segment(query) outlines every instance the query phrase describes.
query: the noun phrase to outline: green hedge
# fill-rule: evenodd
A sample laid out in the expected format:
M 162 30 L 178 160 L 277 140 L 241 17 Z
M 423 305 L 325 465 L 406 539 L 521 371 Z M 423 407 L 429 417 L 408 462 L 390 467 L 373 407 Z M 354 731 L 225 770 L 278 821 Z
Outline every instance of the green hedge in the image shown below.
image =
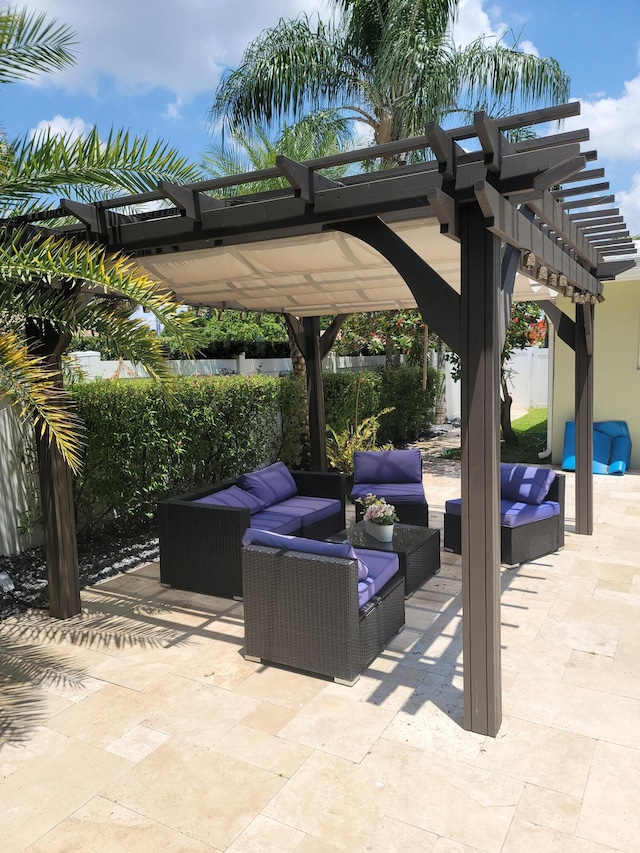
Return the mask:
M 279 458 L 295 467 L 300 457 L 300 388 L 295 382 L 260 376 L 182 377 L 165 384 L 143 380 L 113 382 L 104 380 L 75 386 L 72 392 L 87 432 L 87 444 L 83 471 L 74 483 L 77 515 L 81 524 L 93 524 L 103 518 L 137 522 L 153 516 L 157 501 L 167 495 L 181 493 L 205 483 L 219 481 Z
M 100 380 L 74 386 L 71 392 L 86 428 L 87 444 L 83 470 L 74 483 L 76 510 L 81 528 L 116 519 L 129 526 L 154 517 L 157 500 L 231 477 L 279 458 L 292 468 L 300 467 L 305 423 L 305 394 L 303 381 L 288 377 L 202 376 L 177 378 L 163 384 L 145 380 L 118 381 Z M 391 405 L 396 410 L 382 418 L 378 441 L 401 445 L 420 436 L 432 421 L 435 371 L 430 372 L 428 392 L 421 391 L 421 369 L 402 367 L 356 373 L 324 374 L 326 423 L 341 432 L 354 420 L 356 389 L 360 385 L 358 420 L 379 412 Z
M 356 396 L 358 392 L 358 404 L 357 417 L 358 423 L 390 406 L 395 410 L 381 417 L 378 438 L 379 443 L 391 442 L 398 446 L 415 440 L 425 433 L 433 421 L 435 402 L 437 371 L 429 367 L 426 390 L 422 390 L 422 369 L 418 367 L 399 366 L 364 371 L 357 373 L 323 373 L 326 422 L 337 432 L 344 432 L 350 424 L 354 424 L 356 412 Z

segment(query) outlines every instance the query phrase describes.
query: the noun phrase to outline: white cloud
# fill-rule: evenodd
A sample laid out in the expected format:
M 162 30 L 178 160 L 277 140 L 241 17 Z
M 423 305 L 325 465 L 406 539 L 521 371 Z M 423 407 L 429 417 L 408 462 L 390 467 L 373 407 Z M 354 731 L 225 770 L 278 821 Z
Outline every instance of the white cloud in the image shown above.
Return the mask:
M 637 159 L 640 155 L 640 76 L 624 83 L 624 91 L 620 97 L 600 97 L 593 100 L 581 100 L 581 115 L 566 122 L 566 129 L 589 127 L 591 132 L 590 145 L 596 148 L 600 157 L 615 159 Z
M 619 205 L 629 231 L 633 236 L 640 235 L 640 172 L 636 172 L 632 177 L 631 187 L 629 191 L 621 191 L 617 193 L 616 200 Z
M 244 0 L 240 3 L 227 0 L 128 0 L 84 0 L 27 0 L 22 5 L 70 25 L 76 31 L 78 60 L 74 68 L 37 78 L 34 85 L 63 87 L 68 93 L 83 93 L 99 97 L 106 77 L 111 77 L 122 95 L 144 94 L 155 88 L 163 88 L 187 100 L 202 92 L 213 92 L 224 68 L 237 64 L 244 49 L 262 30 L 275 24 L 279 17 L 294 18 L 302 11 L 312 12 L 325 6 L 322 0 Z
M 506 33 L 509 28 L 505 23 L 498 21 L 492 21 L 489 15 L 484 9 L 484 0 L 461 0 L 456 21 L 453 30 L 453 37 L 456 44 L 462 46 L 469 44 L 479 36 L 484 35 L 489 39 L 499 39 Z
M 175 120 L 181 118 L 181 110 L 184 105 L 189 102 L 190 99 L 186 99 L 179 96 L 172 102 L 168 103 L 165 110 L 162 114 L 163 118 Z
M 65 136 L 72 140 L 86 135 L 93 128 L 82 119 L 78 117 L 71 119 L 59 115 L 55 115 L 53 119 L 40 121 L 36 127 L 30 130 L 29 135 L 29 140 L 37 136 L 49 134 L 52 136 Z

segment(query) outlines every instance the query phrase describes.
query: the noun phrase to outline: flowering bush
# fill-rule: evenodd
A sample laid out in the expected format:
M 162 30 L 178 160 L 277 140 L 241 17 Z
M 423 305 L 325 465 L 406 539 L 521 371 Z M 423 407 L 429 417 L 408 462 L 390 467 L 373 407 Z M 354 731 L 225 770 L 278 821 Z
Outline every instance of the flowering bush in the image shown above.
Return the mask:
M 365 509 L 364 520 L 369 521 L 381 525 L 390 525 L 399 521 L 394 506 L 387 503 L 384 497 L 379 498 L 369 492 L 365 497 L 357 500 Z

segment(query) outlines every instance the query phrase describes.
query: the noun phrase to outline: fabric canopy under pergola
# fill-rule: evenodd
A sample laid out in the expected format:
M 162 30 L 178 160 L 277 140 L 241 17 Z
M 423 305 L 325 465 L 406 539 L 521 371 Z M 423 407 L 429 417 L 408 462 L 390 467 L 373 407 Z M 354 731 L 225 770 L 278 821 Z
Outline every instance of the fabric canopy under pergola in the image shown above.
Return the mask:
M 579 113 L 578 103 L 493 120 L 479 112 L 469 126 L 445 130 L 432 123 L 421 137 L 298 164 L 280 156 L 274 169 L 184 186 L 160 184 L 155 192 L 85 204 L 63 200 L 58 209 L 21 220 L 31 222 L 73 215 L 78 224 L 46 230 L 100 243 L 109 251 L 126 252 L 185 303 L 287 313 L 307 361 L 311 427 L 317 462 L 321 461 L 324 438 L 321 359 L 333 335 L 319 336 L 319 314 L 418 307 L 426 323 L 460 356 L 462 371 L 462 546 L 465 727 L 495 736 L 501 721 L 500 622 L 499 425 L 499 367 L 511 302 L 515 298 L 540 299 L 561 338 L 575 351 L 576 451 L 576 531 L 589 535 L 593 526 L 592 444 L 594 323 L 596 305 L 604 299 L 604 282 L 633 265 L 634 246 L 610 196 L 593 194 L 608 188 L 606 183 L 586 183 L 605 175 L 601 168 L 586 169 L 597 153 L 579 148 L 590 136 L 586 129 L 509 142 L 505 131 L 564 118 Z M 411 151 L 431 152 L 432 159 L 330 180 L 320 172 L 326 167 L 376 158 L 388 160 Z M 288 189 L 219 198 L 229 187 L 284 176 Z M 550 300 L 550 293 L 563 293 L 576 305 L 573 319 Z M 159 209 L 132 212 L 149 201 Z

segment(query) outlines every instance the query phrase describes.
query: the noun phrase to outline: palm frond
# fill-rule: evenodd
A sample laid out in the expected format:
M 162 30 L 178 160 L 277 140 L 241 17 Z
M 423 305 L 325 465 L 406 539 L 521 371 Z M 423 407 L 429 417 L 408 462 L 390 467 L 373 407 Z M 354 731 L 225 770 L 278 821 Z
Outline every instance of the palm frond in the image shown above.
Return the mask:
M 57 23 L 55 19 L 47 19 L 45 15 L 29 14 L 24 10 L 16 10 L 8 8 L 0 11 L 0 83 L 8 83 L 30 79 L 43 72 L 55 71 L 74 64 L 75 58 L 72 48 L 76 44 L 75 35 L 69 27 Z
M 31 357 L 15 333 L 0 333 L 0 389 L 11 398 L 20 410 L 20 417 L 29 420 L 40 434 L 48 437 L 49 442 L 55 441 L 65 461 L 75 473 L 79 470 L 81 463 L 82 439 L 82 424 L 72 410 L 70 399 L 63 389 L 57 386 L 53 375 L 40 358 Z
M 281 19 L 277 25 L 264 33 L 247 47 L 239 68 L 225 75 L 218 89 L 210 114 L 212 122 L 220 120 L 229 129 L 249 128 L 255 123 L 283 122 L 287 117 L 299 118 L 310 108 L 338 107 L 347 100 L 361 94 L 360 78 L 362 69 L 356 57 L 346 49 L 344 34 L 340 28 L 318 20 L 315 24 L 305 15 L 291 21 Z
M 238 174 L 256 169 L 264 169 L 275 166 L 277 155 L 281 154 L 297 162 L 333 154 L 345 149 L 352 139 L 352 125 L 349 119 L 341 115 L 338 110 L 321 110 L 309 114 L 293 125 L 285 125 L 281 133 L 274 139 L 265 126 L 257 125 L 251 133 L 240 130 L 232 132 L 230 141 L 224 145 L 214 145 L 209 148 L 203 160 L 203 166 L 214 177 Z M 227 188 L 218 194 L 230 196 L 289 187 L 288 183 L 283 177 Z M 347 172 L 347 165 L 324 170 L 327 176 L 338 179 Z
M 565 102 L 569 96 L 570 79 L 555 59 L 538 57 L 501 44 L 489 45 L 483 36 L 458 52 L 457 61 L 459 85 L 466 88 L 468 101 L 479 100 L 489 92 L 502 103 L 504 112 L 510 113 L 517 109 L 530 107 L 536 104 L 547 105 Z
M 22 228 L 13 234 L 10 239 L 0 239 L 0 279 L 5 283 L 4 294 L 0 289 L 0 307 L 3 299 L 23 300 L 22 313 L 26 316 L 39 316 L 72 333 L 77 331 L 77 305 L 60 293 L 56 296 L 56 287 L 61 282 L 79 282 L 85 287 L 85 296 L 92 296 L 86 289 L 92 287 L 99 288 L 97 296 L 102 292 L 125 298 L 149 311 L 168 329 L 184 338 L 186 351 L 192 351 L 189 333 L 189 321 L 179 313 L 179 306 L 160 284 L 141 271 L 130 258 L 120 255 L 107 256 L 103 248 L 58 237 L 28 236 Z
M 49 194 L 73 196 L 78 187 L 83 193 L 99 191 L 134 193 L 155 189 L 160 179 L 181 183 L 195 182 L 203 178 L 202 169 L 193 165 L 174 148 L 163 142 L 150 143 L 147 137 L 136 137 L 124 130 L 111 130 L 103 141 L 95 127 L 84 137 L 59 136 L 50 133 L 40 134 L 31 139 L 25 137 L 12 143 L 0 164 L 0 198 L 6 208 L 35 195 Z

